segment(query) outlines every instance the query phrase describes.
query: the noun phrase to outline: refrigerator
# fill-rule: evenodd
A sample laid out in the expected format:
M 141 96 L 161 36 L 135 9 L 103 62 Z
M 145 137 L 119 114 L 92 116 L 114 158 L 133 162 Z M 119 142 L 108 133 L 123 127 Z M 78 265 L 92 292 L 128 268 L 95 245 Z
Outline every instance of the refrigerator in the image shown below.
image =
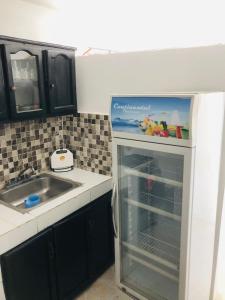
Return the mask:
M 165 300 L 209 300 L 210 296 L 216 216 L 219 173 L 224 112 L 224 93 L 175 93 L 169 94 L 135 95 L 115 95 L 111 97 L 111 114 L 113 169 L 113 184 L 112 207 L 115 238 L 115 253 L 116 283 L 119 288 L 136 299 Z

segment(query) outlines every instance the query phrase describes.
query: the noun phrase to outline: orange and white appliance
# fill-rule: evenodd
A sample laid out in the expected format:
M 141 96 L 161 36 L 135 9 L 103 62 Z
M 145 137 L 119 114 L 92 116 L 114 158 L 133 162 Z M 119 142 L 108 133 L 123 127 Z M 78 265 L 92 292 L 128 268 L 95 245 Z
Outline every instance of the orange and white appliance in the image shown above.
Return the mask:
M 65 148 L 63 149 L 59 149 L 55 150 L 51 156 L 51 169 L 55 172 L 63 172 L 72 170 L 74 165 L 73 154 L 71 151 Z

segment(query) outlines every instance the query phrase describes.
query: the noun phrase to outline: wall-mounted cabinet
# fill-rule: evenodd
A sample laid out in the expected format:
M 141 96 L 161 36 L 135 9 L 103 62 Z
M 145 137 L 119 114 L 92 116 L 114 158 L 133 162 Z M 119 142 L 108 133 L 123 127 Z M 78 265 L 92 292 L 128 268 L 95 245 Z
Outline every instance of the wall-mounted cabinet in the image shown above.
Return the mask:
M 52 115 L 68 114 L 76 112 L 76 104 L 74 100 L 76 98 L 75 77 L 75 57 L 73 52 L 64 50 L 45 50 L 47 72 L 46 89 L 48 94 L 49 104 L 49 113 Z
M 0 120 L 19 120 L 39 118 L 49 116 L 53 116 L 69 114 L 73 114 L 77 112 L 76 97 L 75 60 L 75 49 L 67 47 L 53 45 L 27 41 L 10 38 L 0 37 L 0 102 L 1 106 L 0 111 Z
M 46 112 L 46 104 L 44 90 L 44 85 L 42 55 L 41 49 L 27 45 L 19 44 L 15 44 L 11 45 L 4 45 L 6 69 L 6 73 L 9 89 L 9 98 L 10 100 L 9 105 L 12 119 L 22 120 L 28 118 L 43 117 Z

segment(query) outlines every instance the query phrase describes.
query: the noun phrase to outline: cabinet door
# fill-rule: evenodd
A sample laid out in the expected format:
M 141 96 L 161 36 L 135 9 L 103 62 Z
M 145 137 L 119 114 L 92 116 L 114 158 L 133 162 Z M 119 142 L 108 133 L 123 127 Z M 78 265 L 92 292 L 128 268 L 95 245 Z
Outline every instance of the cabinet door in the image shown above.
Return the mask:
M 7 300 L 51 300 L 56 299 L 54 291 L 54 283 L 51 265 L 52 256 L 50 242 L 51 244 L 51 230 L 48 230 L 27 241 L 6 253 L 1 256 L 1 260 L 2 272 L 4 288 Z
M 75 67 L 75 55 L 73 51 L 67 51 L 63 50 L 59 51 L 53 50 L 45 51 L 47 68 L 47 80 L 46 84 L 48 93 L 49 101 L 49 113 L 52 115 L 59 115 L 73 113 L 77 112 L 76 98 Z
M 82 285 L 87 281 L 87 250 L 85 220 L 84 210 L 80 210 L 82 211 L 77 212 L 63 220 L 53 226 L 54 230 L 55 249 L 56 269 L 58 291 L 59 299 L 71 299 L 72 295 L 79 290 Z
M 8 118 L 7 105 L 7 100 L 6 89 L 4 76 L 3 67 L 3 57 L 2 48 L 0 48 L 0 120 L 6 120 Z
M 103 196 L 96 200 L 92 207 L 90 207 L 87 216 L 87 223 L 88 231 L 87 229 L 88 247 L 88 263 L 89 277 L 94 278 L 98 276 L 105 268 L 109 266 L 112 261 L 113 255 L 113 242 L 112 235 L 113 237 L 112 226 L 112 219 L 110 205 L 111 195 L 111 191 Z
M 8 80 L 10 100 L 10 106 L 11 118 L 16 120 L 20 120 L 36 118 L 45 116 L 46 107 L 44 93 L 44 81 L 42 61 L 42 53 L 41 49 L 37 46 L 33 46 L 22 44 L 4 45 L 6 61 L 6 67 Z

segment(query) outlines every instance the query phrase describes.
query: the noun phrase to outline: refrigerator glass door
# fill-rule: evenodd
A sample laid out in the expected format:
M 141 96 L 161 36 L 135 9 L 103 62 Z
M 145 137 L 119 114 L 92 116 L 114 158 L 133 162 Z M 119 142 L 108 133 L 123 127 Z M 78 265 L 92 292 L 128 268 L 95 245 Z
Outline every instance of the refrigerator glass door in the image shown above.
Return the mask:
M 149 143 L 147 148 L 122 145 L 117 145 L 118 202 L 119 222 L 120 282 L 125 286 L 147 299 L 160 300 L 179 300 L 180 262 L 182 210 L 183 189 L 184 155 L 165 151 L 166 145 L 163 151 L 157 150 L 152 150 Z M 131 141 L 131 146 L 139 143 Z M 159 145 L 159 149 L 163 149 L 163 145 Z

